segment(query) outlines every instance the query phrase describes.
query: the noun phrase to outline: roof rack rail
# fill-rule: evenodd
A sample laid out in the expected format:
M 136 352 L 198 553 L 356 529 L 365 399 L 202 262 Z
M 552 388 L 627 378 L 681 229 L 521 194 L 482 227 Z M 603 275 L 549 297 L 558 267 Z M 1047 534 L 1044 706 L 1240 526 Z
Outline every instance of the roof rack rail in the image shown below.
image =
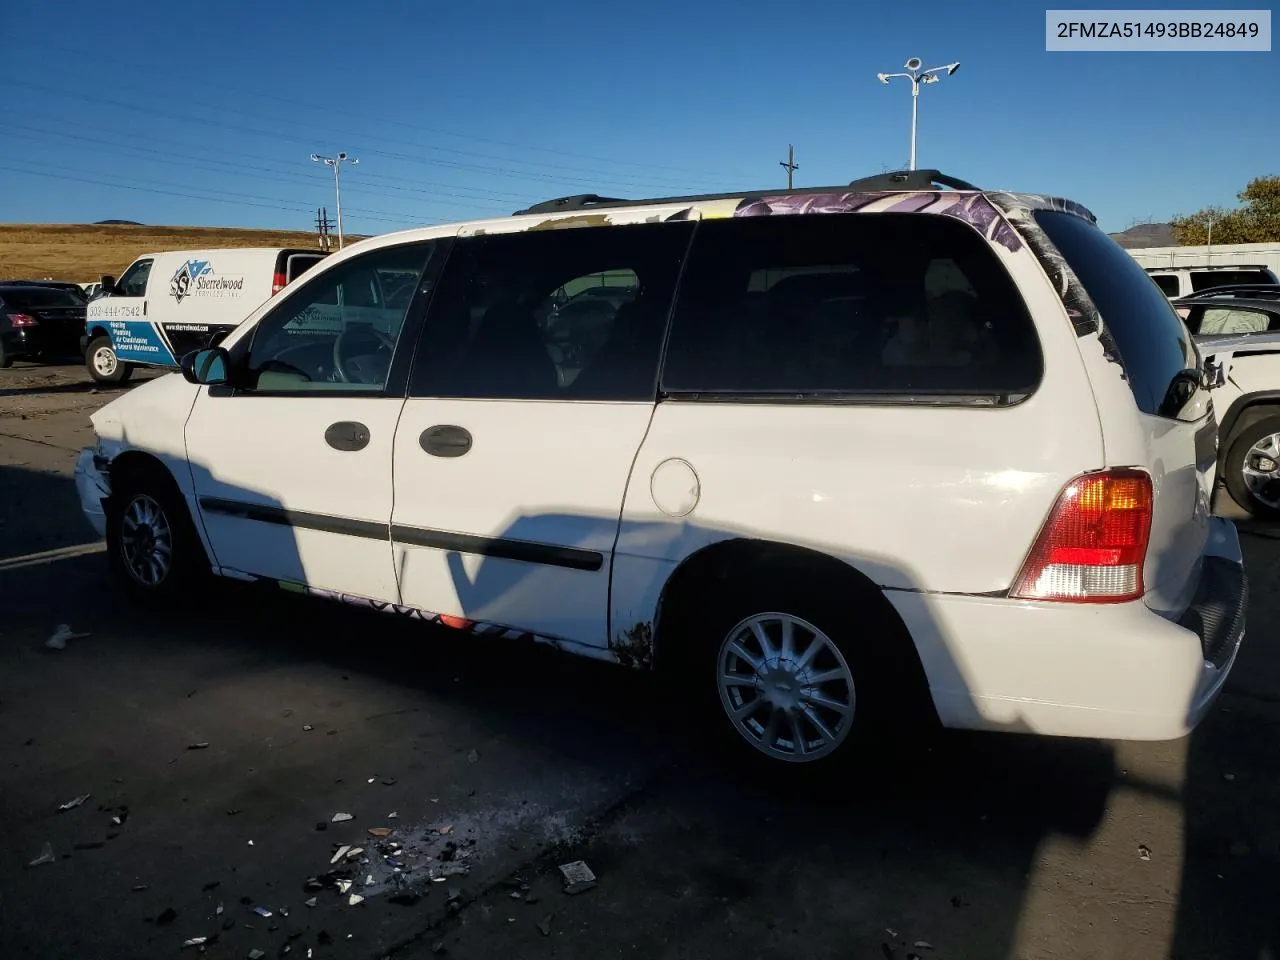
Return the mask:
M 981 190 L 974 184 L 946 175 L 935 169 L 890 172 L 853 181 L 847 186 L 864 190 L 916 190 L 929 189 L 939 185 L 958 190 Z
M 516 211 L 512 216 L 543 213 L 554 213 L 587 208 L 601 204 L 623 204 L 632 202 L 622 198 L 605 197 L 594 194 L 582 194 L 558 198 L 534 204 L 526 209 Z

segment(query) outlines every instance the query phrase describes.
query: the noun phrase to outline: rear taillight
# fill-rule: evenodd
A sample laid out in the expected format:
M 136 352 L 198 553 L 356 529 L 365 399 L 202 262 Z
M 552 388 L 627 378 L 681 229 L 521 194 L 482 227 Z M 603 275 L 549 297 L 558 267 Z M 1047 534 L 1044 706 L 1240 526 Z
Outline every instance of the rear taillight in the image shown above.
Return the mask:
M 274 296 L 283 290 L 287 283 L 287 276 L 283 273 L 275 273 L 273 277 L 272 295 Z
M 33 327 L 40 324 L 37 319 L 29 315 L 18 313 L 8 313 L 10 323 L 13 328 L 28 327 Z
M 1118 469 L 1076 478 L 1062 491 L 1024 564 L 1010 594 L 1014 598 L 1074 602 L 1119 602 L 1137 599 L 1144 594 L 1143 567 L 1149 539 L 1153 500 L 1151 478 L 1144 472 L 1131 469 Z

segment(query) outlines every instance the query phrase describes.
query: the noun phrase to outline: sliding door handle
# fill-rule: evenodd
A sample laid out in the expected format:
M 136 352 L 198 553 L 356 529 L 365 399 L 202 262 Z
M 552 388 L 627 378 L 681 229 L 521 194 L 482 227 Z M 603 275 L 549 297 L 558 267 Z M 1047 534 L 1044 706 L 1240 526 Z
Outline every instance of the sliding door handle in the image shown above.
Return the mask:
M 449 458 L 464 456 L 472 447 L 472 435 L 464 428 L 452 425 L 435 425 L 424 430 L 419 438 L 420 447 L 430 455 Z

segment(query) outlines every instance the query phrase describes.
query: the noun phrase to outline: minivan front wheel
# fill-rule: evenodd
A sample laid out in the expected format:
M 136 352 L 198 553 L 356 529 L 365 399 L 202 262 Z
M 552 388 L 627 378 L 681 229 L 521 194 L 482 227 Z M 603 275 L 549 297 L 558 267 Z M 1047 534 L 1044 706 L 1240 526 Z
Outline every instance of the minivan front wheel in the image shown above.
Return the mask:
M 161 468 L 139 470 L 135 469 L 121 477 L 112 477 L 114 489 L 108 505 L 106 535 L 108 552 L 113 570 L 132 596 L 143 600 L 165 602 L 187 592 L 208 569 L 207 558 L 181 496 L 169 477 L 161 475 Z
M 98 383 L 119 384 L 126 382 L 131 376 L 133 371 L 132 365 L 119 359 L 109 336 L 100 336 L 95 338 L 88 344 L 85 357 L 86 367 L 92 379 Z
M 1280 519 L 1280 416 L 1266 416 L 1248 425 L 1237 433 L 1229 446 L 1223 470 L 1225 484 L 1232 499 L 1252 516 L 1259 519 Z

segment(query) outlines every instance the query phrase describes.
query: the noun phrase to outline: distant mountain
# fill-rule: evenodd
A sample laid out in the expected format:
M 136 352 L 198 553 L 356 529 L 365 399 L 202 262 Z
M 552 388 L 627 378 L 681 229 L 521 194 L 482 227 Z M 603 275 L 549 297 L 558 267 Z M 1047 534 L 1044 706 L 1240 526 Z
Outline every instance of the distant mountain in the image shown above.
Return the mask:
M 108 219 L 106 220 L 98 221 L 93 225 L 118 225 L 143 226 L 143 224 L 137 221 L 116 219 Z
M 1137 248 L 1175 246 L 1177 243 L 1171 223 L 1147 223 L 1135 225 L 1121 232 L 1110 234 L 1123 248 Z

